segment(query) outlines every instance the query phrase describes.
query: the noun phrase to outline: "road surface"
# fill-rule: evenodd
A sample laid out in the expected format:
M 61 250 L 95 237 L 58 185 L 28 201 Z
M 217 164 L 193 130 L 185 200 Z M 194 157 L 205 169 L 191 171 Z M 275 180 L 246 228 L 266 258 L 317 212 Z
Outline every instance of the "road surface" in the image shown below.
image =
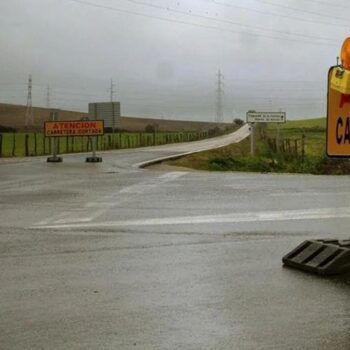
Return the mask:
M 48 164 L 42 157 L 22 160 L 0 160 L 0 349 L 56 349 L 241 349 L 246 350 L 273 349 L 350 350 L 350 277 L 323 278 L 282 267 L 281 257 L 305 239 L 329 237 L 348 238 L 350 222 L 350 177 L 173 171 L 158 171 L 137 168 L 146 161 L 206 148 L 210 142 L 218 146 L 230 141 L 224 138 L 195 143 L 120 151 L 105 152 L 102 164 L 87 164 L 82 154 L 64 156 L 63 164 Z M 246 127 L 233 137 L 237 141 L 250 133 Z

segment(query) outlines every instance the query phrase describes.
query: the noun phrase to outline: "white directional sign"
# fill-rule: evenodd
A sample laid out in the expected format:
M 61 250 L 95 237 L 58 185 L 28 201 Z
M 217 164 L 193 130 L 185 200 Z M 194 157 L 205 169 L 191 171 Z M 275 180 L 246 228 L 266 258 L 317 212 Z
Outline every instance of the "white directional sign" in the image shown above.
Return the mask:
M 285 123 L 286 121 L 286 113 L 284 112 L 255 112 L 251 111 L 253 112 L 247 112 L 247 123 Z

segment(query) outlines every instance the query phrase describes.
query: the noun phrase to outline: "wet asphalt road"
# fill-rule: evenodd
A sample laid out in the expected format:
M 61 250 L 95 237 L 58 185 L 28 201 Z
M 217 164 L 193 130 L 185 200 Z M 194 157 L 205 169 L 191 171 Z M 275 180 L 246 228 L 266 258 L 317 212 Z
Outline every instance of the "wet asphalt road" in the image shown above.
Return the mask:
M 193 172 L 172 170 L 162 171 L 138 169 L 135 165 L 144 161 L 188 151 L 188 144 L 105 153 L 102 164 L 85 164 L 83 155 L 65 155 L 63 164 L 47 164 L 44 157 L 20 161 L 0 161 L 0 349 L 264 349 L 350 349 L 350 277 L 322 278 L 281 267 L 281 257 L 305 239 L 329 237 L 348 238 L 350 221 L 350 177 Z

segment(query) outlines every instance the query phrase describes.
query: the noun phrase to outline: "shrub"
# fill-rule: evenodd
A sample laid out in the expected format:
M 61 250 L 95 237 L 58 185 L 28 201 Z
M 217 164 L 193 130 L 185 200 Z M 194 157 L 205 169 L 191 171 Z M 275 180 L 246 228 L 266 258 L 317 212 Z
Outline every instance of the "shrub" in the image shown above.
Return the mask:
M 233 123 L 239 126 L 242 126 L 244 123 L 245 122 L 241 119 L 237 118 L 235 118 L 233 122 L 235 122 Z

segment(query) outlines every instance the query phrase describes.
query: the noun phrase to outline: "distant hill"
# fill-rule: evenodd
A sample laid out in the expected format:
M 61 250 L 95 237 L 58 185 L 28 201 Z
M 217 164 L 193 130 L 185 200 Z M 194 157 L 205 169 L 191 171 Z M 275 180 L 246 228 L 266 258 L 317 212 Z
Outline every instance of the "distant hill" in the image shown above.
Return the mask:
M 25 120 L 26 106 L 0 103 L 0 125 L 6 127 L 16 128 L 18 130 L 23 130 L 25 126 Z M 33 107 L 34 121 L 34 128 L 39 129 L 43 128 L 44 122 L 49 120 L 50 113 L 51 109 L 37 107 Z M 60 110 L 60 120 L 78 120 L 88 115 L 86 113 L 76 112 L 70 111 Z
M 124 130 L 140 132 L 144 132 L 148 126 L 157 131 L 207 131 L 217 128 L 222 129 L 231 128 L 233 124 L 229 123 L 202 122 L 192 121 L 170 120 L 152 118 L 132 117 L 121 117 L 120 129 Z M 25 129 L 25 118 L 26 106 L 0 103 L 0 126 L 14 128 L 21 131 Z M 33 107 L 34 115 L 34 129 L 40 130 L 43 128 L 44 122 L 49 120 L 50 113 L 51 109 L 37 107 Z M 59 110 L 59 120 L 79 120 L 83 117 L 87 117 L 88 113 Z

